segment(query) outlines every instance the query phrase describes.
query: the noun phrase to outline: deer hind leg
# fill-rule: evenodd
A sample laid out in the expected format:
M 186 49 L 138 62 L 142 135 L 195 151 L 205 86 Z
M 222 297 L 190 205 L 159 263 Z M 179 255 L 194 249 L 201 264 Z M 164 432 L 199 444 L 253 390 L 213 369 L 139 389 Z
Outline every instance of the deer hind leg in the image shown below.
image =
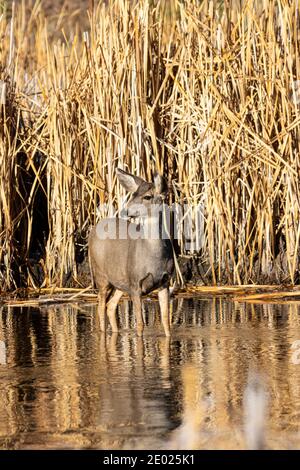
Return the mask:
M 107 304 L 107 313 L 108 317 L 112 330 L 112 332 L 118 332 L 118 327 L 116 317 L 116 312 L 118 303 L 124 293 L 120 290 L 116 289 L 111 298 Z
M 102 291 L 98 293 L 98 300 L 97 313 L 98 321 L 100 326 L 100 330 L 103 331 L 104 334 L 106 330 L 106 293 L 105 293 Z
M 170 320 L 169 299 L 169 289 L 170 288 L 166 287 L 165 288 L 159 291 L 158 295 L 161 314 L 161 318 L 165 333 L 166 337 L 170 337 Z
M 142 312 L 142 300 L 141 293 L 135 293 L 132 295 L 133 309 L 136 318 L 136 322 L 137 332 L 138 336 L 142 336 L 144 328 L 144 324 Z

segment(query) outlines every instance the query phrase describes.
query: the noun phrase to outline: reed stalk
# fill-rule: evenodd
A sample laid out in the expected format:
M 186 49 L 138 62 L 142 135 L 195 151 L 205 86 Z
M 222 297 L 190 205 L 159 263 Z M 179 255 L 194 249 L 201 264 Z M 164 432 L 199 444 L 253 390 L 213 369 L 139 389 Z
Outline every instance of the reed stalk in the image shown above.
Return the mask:
M 297 0 L 195 1 L 112 0 L 91 3 L 88 11 L 61 12 L 53 19 L 46 8 L 47 2 L 39 1 L 28 8 L 28 1 L 9 3 L 0 12 L 0 280 L 3 291 L 22 286 L 64 286 L 71 276 L 76 283 L 79 266 L 86 249 L 86 238 L 90 225 L 121 207 L 125 194 L 115 178 L 115 168 L 120 167 L 150 179 L 156 169 L 166 175 L 172 188 L 172 201 L 187 205 L 189 214 L 182 222 L 179 244 L 182 254 L 198 253 L 210 274 L 210 282 L 236 284 L 271 281 L 297 283 L 299 276 L 300 207 L 299 202 L 300 98 L 299 9 Z M 185 233 L 184 226 L 189 221 L 193 229 L 192 235 Z M 84 32 L 80 28 L 78 18 L 84 18 Z

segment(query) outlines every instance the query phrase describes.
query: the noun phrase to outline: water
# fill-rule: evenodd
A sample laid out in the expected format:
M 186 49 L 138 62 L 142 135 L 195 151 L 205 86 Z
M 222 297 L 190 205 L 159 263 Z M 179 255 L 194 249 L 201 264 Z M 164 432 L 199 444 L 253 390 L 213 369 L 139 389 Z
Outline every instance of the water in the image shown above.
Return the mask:
M 158 304 L 154 301 L 144 301 L 144 312 L 147 325 L 143 339 L 136 336 L 130 303 L 123 301 L 119 307 L 121 331 L 119 335 L 108 334 L 107 339 L 98 331 L 95 319 L 95 304 L 82 303 L 44 308 L 25 308 L 1 307 L 0 312 L 0 447 L 9 449 L 54 448 L 135 448 L 246 448 L 245 431 L 244 392 L 250 377 L 254 375 L 262 381 L 267 397 L 267 410 L 265 420 L 266 446 L 270 448 L 300 448 L 300 358 L 295 341 L 300 340 L 300 315 L 299 304 L 269 305 L 238 304 L 224 299 L 174 299 L 172 303 L 173 317 L 172 338 L 166 339 L 160 326 Z

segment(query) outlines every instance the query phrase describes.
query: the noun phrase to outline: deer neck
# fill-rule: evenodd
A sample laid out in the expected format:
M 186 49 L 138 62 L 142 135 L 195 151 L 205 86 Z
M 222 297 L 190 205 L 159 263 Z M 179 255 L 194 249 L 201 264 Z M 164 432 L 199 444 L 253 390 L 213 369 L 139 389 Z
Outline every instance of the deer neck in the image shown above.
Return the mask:
M 169 238 L 168 233 L 168 228 L 166 228 L 166 222 L 164 219 L 164 212 L 159 212 L 159 213 L 143 219 L 141 223 L 144 235 L 144 238 L 148 241 L 152 243 L 156 242 L 161 243 L 161 241 Z

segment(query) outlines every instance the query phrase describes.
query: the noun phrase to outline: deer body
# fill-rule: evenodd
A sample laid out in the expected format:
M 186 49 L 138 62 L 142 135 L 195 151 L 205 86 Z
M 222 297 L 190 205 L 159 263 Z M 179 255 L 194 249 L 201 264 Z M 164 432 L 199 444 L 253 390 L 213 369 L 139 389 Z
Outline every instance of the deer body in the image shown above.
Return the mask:
M 155 183 L 148 183 L 139 178 L 117 169 L 117 175 L 122 185 L 129 191 L 134 193 L 131 201 L 128 205 L 128 216 L 132 218 L 137 217 L 141 220 L 140 224 L 120 218 L 105 219 L 92 229 L 89 238 L 89 254 L 92 273 L 94 280 L 99 291 L 98 298 L 98 313 L 101 331 L 106 331 L 106 310 L 113 331 L 117 331 L 116 312 L 117 305 L 124 291 L 128 293 L 133 302 L 133 307 L 136 317 L 138 334 L 142 334 L 143 329 L 142 304 L 141 296 L 150 292 L 155 289 L 159 289 L 159 299 L 163 326 L 166 336 L 170 336 L 169 299 L 169 280 L 174 268 L 172 243 L 168 238 L 162 238 L 161 228 L 162 222 L 162 212 L 156 214 L 150 213 L 151 205 L 161 204 L 164 192 L 163 180 L 159 176 Z M 116 288 L 108 303 L 106 303 L 108 291 L 111 287 Z M 110 232 L 110 237 L 105 236 Z

